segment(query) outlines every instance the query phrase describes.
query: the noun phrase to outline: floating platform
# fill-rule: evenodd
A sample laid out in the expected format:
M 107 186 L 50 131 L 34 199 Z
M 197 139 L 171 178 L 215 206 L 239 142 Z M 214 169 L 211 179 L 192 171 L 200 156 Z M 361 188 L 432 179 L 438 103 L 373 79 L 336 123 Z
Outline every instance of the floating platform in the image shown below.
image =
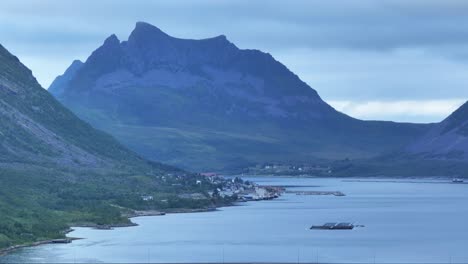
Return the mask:
M 314 225 L 309 228 L 311 229 L 330 230 L 352 230 L 355 226 L 354 224 L 348 223 L 325 223 L 327 224 L 319 225 Z

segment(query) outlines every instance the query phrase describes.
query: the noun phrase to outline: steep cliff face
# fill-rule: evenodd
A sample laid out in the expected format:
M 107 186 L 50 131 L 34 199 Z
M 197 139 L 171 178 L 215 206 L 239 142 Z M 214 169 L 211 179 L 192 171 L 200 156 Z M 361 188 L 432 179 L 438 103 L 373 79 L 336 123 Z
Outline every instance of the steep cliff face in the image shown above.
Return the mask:
M 139 21 L 127 41 L 119 41 L 115 35 L 110 36 L 76 71 L 74 65 L 57 81 L 52 84 L 50 92 L 82 118 L 97 127 L 112 134 L 129 147 L 148 158 L 197 170 L 226 168 L 267 161 L 290 160 L 298 161 L 319 158 L 368 157 L 400 147 L 427 130 L 426 125 L 403 124 L 388 122 L 365 122 L 351 118 L 335 110 L 321 99 L 315 90 L 310 87 L 269 54 L 256 50 L 241 50 L 222 36 L 199 40 L 178 39 L 170 36 L 153 26 Z

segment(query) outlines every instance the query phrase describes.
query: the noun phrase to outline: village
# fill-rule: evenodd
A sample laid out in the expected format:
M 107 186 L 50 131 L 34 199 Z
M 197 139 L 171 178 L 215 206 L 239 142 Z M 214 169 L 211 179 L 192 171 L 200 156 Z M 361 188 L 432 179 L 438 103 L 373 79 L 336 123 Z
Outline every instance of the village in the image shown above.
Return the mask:
M 211 196 L 216 195 L 223 197 L 237 197 L 237 201 L 245 202 L 246 201 L 250 201 L 269 200 L 277 198 L 284 192 L 284 188 L 280 187 L 272 186 L 262 186 L 250 181 L 245 181 L 239 177 L 235 177 L 226 181 L 226 178 L 219 176 L 215 174 L 201 174 L 207 176 L 212 183 L 217 184 L 223 184 L 223 187 L 217 189 L 213 192 L 210 193 Z
M 202 200 L 206 199 L 219 198 L 228 199 L 232 201 L 241 202 L 267 200 L 278 198 L 285 190 L 283 187 L 273 186 L 263 186 L 247 180 L 244 180 L 239 177 L 225 177 L 212 172 L 205 173 L 199 173 L 199 177 L 193 178 L 193 184 L 200 186 L 200 189 L 204 189 L 203 185 L 216 186 L 214 189 L 208 191 L 204 191 L 189 193 L 181 193 L 177 195 L 180 199 Z M 145 194 L 140 196 L 141 200 L 145 202 L 153 202 L 156 198 L 152 195 Z M 166 182 L 167 178 L 163 176 L 162 180 Z M 167 202 L 167 199 L 158 201 L 161 202 Z

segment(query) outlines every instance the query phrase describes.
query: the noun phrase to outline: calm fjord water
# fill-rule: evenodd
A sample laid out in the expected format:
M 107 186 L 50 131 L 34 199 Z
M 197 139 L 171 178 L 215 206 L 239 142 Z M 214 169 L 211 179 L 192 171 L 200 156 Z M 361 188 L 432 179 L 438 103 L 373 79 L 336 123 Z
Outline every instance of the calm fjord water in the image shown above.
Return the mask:
M 342 191 L 347 196 L 311 196 L 287 194 L 276 200 L 244 203 L 239 206 L 224 208 L 216 212 L 168 215 L 152 217 L 141 217 L 132 219 L 140 226 L 107 230 L 95 230 L 87 228 L 77 228 L 69 236 L 86 238 L 69 244 L 47 245 L 24 249 L 0 258 L 0 262 L 114 262 L 254 262 L 327 262 L 426 263 L 468 262 L 468 184 L 443 183 L 433 180 L 415 180 L 411 182 L 366 181 L 361 182 L 338 179 L 284 178 L 263 177 L 250 179 L 262 184 L 277 185 L 295 185 L 289 190 L 313 190 Z M 310 225 L 341 221 L 366 225 L 352 230 L 309 230 Z

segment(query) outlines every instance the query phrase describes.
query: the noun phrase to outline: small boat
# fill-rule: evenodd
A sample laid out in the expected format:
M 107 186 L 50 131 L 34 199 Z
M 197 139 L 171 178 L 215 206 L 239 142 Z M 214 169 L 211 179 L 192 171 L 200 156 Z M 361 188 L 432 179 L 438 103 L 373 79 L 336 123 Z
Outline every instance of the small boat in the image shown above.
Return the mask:
M 349 223 L 324 223 L 326 224 L 315 226 L 311 226 L 310 229 L 314 229 L 329 230 L 351 230 L 355 227 L 353 224 Z
M 452 183 L 463 183 L 464 181 L 463 180 L 458 178 L 454 178 L 453 180 L 452 178 Z

